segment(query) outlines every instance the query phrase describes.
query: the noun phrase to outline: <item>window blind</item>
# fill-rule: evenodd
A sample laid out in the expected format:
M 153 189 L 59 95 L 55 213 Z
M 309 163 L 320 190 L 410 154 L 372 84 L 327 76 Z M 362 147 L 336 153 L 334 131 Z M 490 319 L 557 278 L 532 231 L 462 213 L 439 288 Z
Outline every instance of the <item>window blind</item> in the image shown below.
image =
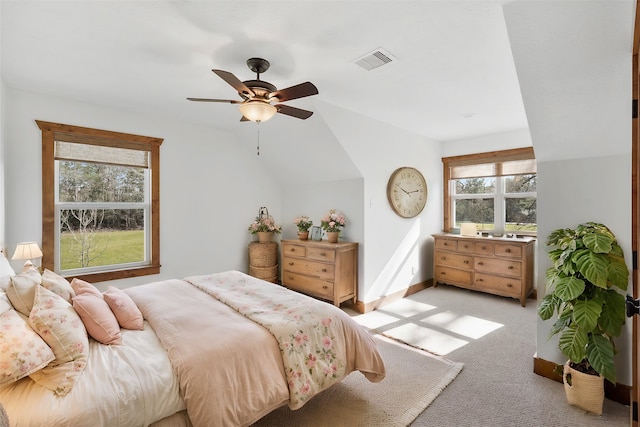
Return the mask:
M 133 167 L 149 168 L 149 152 L 147 151 L 133 149 L 85 144 L 73 142 L 59 141 L 55 141 L 55 151 L 54 156 L 56 160 L 79 161 Z

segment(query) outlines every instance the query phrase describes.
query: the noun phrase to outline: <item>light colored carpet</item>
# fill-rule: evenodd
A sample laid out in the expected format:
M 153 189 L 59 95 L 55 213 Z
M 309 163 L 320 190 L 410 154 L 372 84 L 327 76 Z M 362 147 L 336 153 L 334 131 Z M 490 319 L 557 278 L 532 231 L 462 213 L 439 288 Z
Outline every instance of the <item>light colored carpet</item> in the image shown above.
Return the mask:
M 519 301 L 443 285 L 435 288 L 429 288 L 367 314 L 352 314 L 355 320 L 382 334 L 388 334 L 426 348 L 465 365 L 464 370 L 412 423 L 411 427 L 603 427 L 626 427 L 630 426 L 629 407 L 605 398 L 603 415 L 599 416 L 588 413 L 567 403 L 562 384 L 535 374 L 533 370 L 533 359 L 536 349 L 536 300 L 528 299 L 526 308 L 521 307 Z
M 384 360 L 387 372 L 385 379 L 379 383 L 371 383 L 359 372 L 352 373 L 340 383 L 335 385 L 316 396 L 299 410 L 292 411 L 285 407 L 279 409 L 269 414 L 254 425 L 255 427 L 272 426 L 308 427 L 367 426 L 391 427 L 409 425 L 455 378 L 462 369 L 464 364 L 454 362 L 405 345 L 385 337 L 375 336 Z

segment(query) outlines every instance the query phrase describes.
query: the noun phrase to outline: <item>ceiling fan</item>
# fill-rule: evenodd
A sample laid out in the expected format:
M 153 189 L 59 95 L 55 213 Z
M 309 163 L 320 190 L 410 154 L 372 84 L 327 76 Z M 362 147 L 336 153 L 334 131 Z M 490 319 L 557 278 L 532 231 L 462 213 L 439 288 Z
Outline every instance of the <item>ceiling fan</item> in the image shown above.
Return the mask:
M 261 122 L 270 119 L 276 112 L 300 119 L 308 119 L 314 112 L 286 105 L 279 103 L 318 94 L 316 86 L 309 82 L 303 83 L 283 89 L 278 90 L 275 86 L 266 81 L 260 80 L 260 75 L 269 69 L 270 64 L 267 60 L 260 58 L 251 58 L 246 61 L 248 68 L 257 74 L 256 80 L 241 81 L 233 74 L 224 70 L 213 69 L 212 71 L 235 89 L 243 100 L 210 99 L 206 98 L 186 98 L 191 101 L 206 102 L 216 102 L 238 104 L 242 115 L 241 121 L 250 121 Z

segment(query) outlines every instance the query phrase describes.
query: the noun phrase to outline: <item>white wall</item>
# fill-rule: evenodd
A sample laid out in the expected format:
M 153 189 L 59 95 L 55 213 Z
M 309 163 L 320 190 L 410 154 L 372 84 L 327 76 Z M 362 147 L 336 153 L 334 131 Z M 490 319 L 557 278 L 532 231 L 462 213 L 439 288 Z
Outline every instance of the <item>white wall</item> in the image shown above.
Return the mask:
M 4 120 L 6 185 L 6 241 L 9 248 L 14 248 L 17 241 L 30 240 L 41 242 L 41 134 L 34 119 L 164 138 L 161 148 L 161 274 L 117 281 L 116 286 L 124 287 L 156 280 L 233 269 L 248 271 L 247 245 L 253 238 L 246 230 L 261 206 L 267 206 L 276 218 L 281 217 L 281 186 L 256 158 L 255 152 L 245 149 L 232 135 L 221 133 L 211 129 L 175 122 L 166 117 L 147 117 L 53 97 L 8 88 L 5 92 Z M 107 284 L 96 284 L 103 288 Z
M 406 288 L 410 285 L 425 281 L 433 277 L 433 243 L 431 235 L 442 230 L 442 172 L 440 144 L 426 138 L 374 120 L 330 104 L 318 105 L 320 114 L 364 178 L 362 219 L 364 230 L 361 248 L 361 268 L 363 272 L 358 299 L 366 303 Z M 407 219 L 397 216 L 389 206 L 386 193 L 387 182 L 393 171 L 400 166 L 411 166 L 421 171 L 427 181 L 428 191 L 427 205 L 421 214 L 414 218 Z

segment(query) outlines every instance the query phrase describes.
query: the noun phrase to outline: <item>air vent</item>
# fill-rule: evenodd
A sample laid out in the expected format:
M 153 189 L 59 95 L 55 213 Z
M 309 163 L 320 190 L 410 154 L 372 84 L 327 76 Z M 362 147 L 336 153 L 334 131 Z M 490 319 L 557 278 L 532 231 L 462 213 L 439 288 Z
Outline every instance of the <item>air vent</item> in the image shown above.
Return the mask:
M 357 65 L 358 65 L 368 71 L 370 71 L 383 65 L 388 64 L 397 60 L 390 54 L 382 49 L 379 48 L 353 61 Z

